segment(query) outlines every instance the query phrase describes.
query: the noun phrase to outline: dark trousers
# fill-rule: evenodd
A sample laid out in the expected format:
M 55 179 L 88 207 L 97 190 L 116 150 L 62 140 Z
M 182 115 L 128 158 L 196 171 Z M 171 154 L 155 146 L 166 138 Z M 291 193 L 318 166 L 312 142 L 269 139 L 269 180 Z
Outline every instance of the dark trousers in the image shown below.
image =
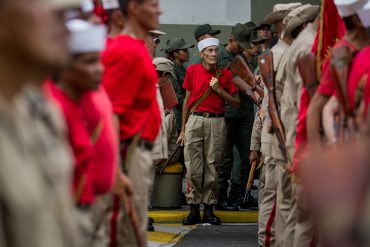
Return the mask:
M 234 158 L 233 151 L 234 145 L 239 153 L 240 159 L 239 164 L 234 164 L 237 166 L 234 173 L 235 177 L 231 180 L 237 186 L 245 186 L 247 182 L 249 174 L 250 168 L 249 153 L 252 129 L 253 125 L 253 121 L 252 117 L 245 117 L 243 118 L 225 118 L 226 122 L 227 130 L 227 136 L 223 162 L 221 164 L 217 169 L 218 174 L 219 196 L 219 201 L 224 200 L 227 196 L 227 192 L 229 184 L 228 182 L 231 178 L 231 173 L 233 169 L 234 163 Z

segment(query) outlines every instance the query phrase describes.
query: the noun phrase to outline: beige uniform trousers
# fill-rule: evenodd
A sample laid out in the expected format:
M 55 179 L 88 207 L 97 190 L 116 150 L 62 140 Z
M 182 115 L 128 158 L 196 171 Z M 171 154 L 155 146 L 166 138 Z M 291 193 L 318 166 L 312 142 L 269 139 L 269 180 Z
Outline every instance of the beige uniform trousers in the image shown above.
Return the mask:
M 303 186 L 299 184 L 295 184 L 295 193 L 297 209 L 296 216 L 296 222 L 294 236 L 294 247 L 303 247 L 316 246 L 317 243 L 315 239 L 314 232 L 314 227 L 312 215 L 310 206 L 306 197 L 306 192 Z
M 217 203 L 217 174 L 216 170 L 221 164 L 225 146 L 226 138 L 226 126 L 224 118 L 207 118 L 200 116 L 190 115 L 189 119 L 186 125 L 185 134 L 185 142 L 184 155 L 187 172 L 186 178 L 187 178 L 188 185 L 187 204 L 198 204 L 202 203 L 210 205 Z
M 265 159 L 265 174 L 264 178 L 265 178 L 264 184 L 263 197 L 259 206 L 258 235 L 258 241 L 260 246 L 275 246 L 275 226 L 276 204 L 276 165 L 273 163 L 274 159 L 268 156 Z
M 136 147 L 132 155 L 130 163 L 126 167 L 129 169 L 127 174 L 133 184 L 134 194 L 134 202 L 138 214 L 140 226 L 140 230 L 142 238 L 142 242 L 146 244 L 147 242 L 147 216 L 149 196 L 150 187 L 152 186 L 154 175 L 154 168 L 151 151 L 145 149 L 140 147 Z M 110 242 L 111 246 L 137 247 L 137 244 L 131 220 L 124 211 L 124 206 L 117 197 L 113 197 L 112 214 L 107 225 L 109 226 L 108 232 L 110 236 Z
M 275 170 L 277 184 L 276 205 L 276 221 L 275 225 L 276 239 L 277 246 L 283 246 L 285 241 L 285 237 L 284 236 L 287 229 L 287 224 L 288 220 L 291 210 L 291 200 L 292 196 L 291 185 L 291 172 L 287 169 L 286 162 L 277 160 L 275 160 L 276 168 L 276 172 Z

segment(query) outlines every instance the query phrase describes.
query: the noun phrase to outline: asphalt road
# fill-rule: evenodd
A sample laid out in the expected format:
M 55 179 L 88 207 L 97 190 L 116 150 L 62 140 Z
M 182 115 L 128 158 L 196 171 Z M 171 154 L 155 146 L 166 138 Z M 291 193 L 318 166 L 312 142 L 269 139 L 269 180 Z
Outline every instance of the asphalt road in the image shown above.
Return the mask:
M 189 233 L 174 246 L 176 247 L 241 247 L 258 247 L 257 238 L 257 224 L 226 224 L 219 226 L 210 226 L 200 225 Z

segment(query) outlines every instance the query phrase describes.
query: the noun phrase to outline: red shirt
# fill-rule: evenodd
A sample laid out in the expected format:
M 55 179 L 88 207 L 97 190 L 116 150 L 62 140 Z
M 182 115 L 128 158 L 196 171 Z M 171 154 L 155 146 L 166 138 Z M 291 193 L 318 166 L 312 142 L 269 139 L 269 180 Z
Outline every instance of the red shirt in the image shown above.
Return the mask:
M 307 151 L 307 143 L 308 139 L 307 134 L 307 127 L 306 123 L 307 119 L 307 113 L 310 101 L 309 96 L 307 90 L 303 87 L 301 94 L 301 98 L 300 103 L 298 114 L 298 122 L 296 132 L 295 148 L 295 152 L 293 158 L 293 164 L 291 169 L 292 173 L 296 171 L 298 165 L 302 160 Z M 322 75 L 320 81 L 317 91 L 321 94 L 330 97 L 336 92 L 336 88 L 331 76 L 330 65 L 330 58 L 328 58 L 324 61 Z M 355 47 L 350 43 L 343 38 L 335 44 L 333 48 L 339 47 L 345 45 L 346 45 L 350 48 L 352 52 L 355 51 Z
M 331 76 L 330 65 L 330 59 L 326 59 L 323 65 L 322 77 L 321 78 L 320 83 L 317 90 L 320 94 L 330 97 L 331 96 L 335 93 L 336 89 L 336 88 L 335 84 Z M 340 47 L 344 45 L 348 46 L 353 53 L 356 49 L 352 44 L 343 38 L 342 38 L 335 44 L 333 48 Z
M 183 86 L 184 90 L 191 91 L 191 94 L 188 105 L 190 109 L 198 99 L 207 91 L 210 86 L 210 82 L 212 78 L 216 75 L 216 72 L 210 72 L 205 69 L 201 64 L 195 64 L 188 67 L 184 81 Z M 224 105 L 225 103 L 224 99 L 217 93 L 212 91 L 212 92 L 199 106 L 196 111 L 202 112 L 215 113 L 225 113 L 226 110 Z M 221 76 L 219 77 L 220 87 L 232 95 L 239 91 L 238 90 L 235 85 L 232 81 L 232 73 L 228 70 L 222 70 Z
M 120 140 L 127 140 L 131 138 L 137 133 L 141 131 L 141 138 L 154 142 L 159 131 L 161 120 L 160 112 L 156 98 L 156 84 L 158 79 L 157 74 L 148 50 L 144 41 L 131 38 L 130 36 L 124 35 L 120 35 L 113 40 L 102 56 L 102 61 L 105 67 L 103 79 L 103 84 L 112 103 L 114 113 L 118 115 L 120 124 Z
M 359 86 L 360 81 L 363 81 L 362 77 L 370 72 L 370 58 L 369 60 L 370 52 L 370 45 L 359 52 L 355 57 L 352 64 L 352 69 L 350 73 L 348 85 L 348 93 L 349 99 L 352 109 L 354 109 L 355 105 L 356 92 Z M 366 102 L 366 97 L 368 102 L 369 92 L 369 79 L 368 77 L 363 97 L 365 98 L 365 104 Z
M 94 189 L 95 194 L 103 194 L 109 192 L 113 185 L 115 180 L 116 170 L 118 162 L 118 156 L 119 152 L 117 136 L 117 132 L 114 126 L 113 119 L 113 110 L 109 99 L 103 87 L 101 87 L 96 91 L 86 93 L 81 100 L 81 104 L 85 114 L 87 127 L 91 137 L 92 133 L 98 133 L 98 137 L 93 145 L 94 152 L 93 153 L 93 159 L 94 159 L 92 172 Z M 91 109 L 95 109 L 100 114 L 96 114 L 95 111 L 91 111 Z
M 90 136 L 87 128 L 85 111 L 80 103 L 70 98 L 52 82 L 48 82 L 47 88 L 50 90 L 50 94 L 55 100 L 62 110 L 64 114 L 68 129 L 68 138 L 74 154 L 75 164 L 72 188 L 75 193 L 82 186 L 84 186 L 80 195 L 79 203 L 88 204 L 92 204 L 95 196 L 93 182 L 93 169 L 94 163 L 93 153 L 94 151 L 93 146 L 90 141 Z M 95 115 L 94 118 L 97 118 L 98 113 L 93 106 L 89 110 L 91 115 Z M 88 105 L 92 106 L 91 101 Z M 84 183 L 84 179 L 86 179 Z

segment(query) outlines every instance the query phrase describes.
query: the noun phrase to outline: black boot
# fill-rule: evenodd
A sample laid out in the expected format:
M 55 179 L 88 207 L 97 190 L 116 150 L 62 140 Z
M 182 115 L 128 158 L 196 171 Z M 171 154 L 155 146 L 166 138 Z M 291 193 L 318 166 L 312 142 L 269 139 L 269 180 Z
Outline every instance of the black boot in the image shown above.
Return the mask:
M 204 208 L 203 221 L 204 223 L 208 223 L 214 225 L 220 225 L 221 223 L 221 222 L 220 218 L 216 216 L 213 212 L 213 205 L 206 205 L 205 203 Z
M 155 230 L 153 225 L 154 221 L 154 219 L 149 217 L 148 220 L 147 231 L 152 232 L 156 231 Z
M 196 224 L 201 223 L 200 209 L 199 204 L 193 205 L 195 204 L 190 204 L 191 210 L 189 214 L 183 221 L 183 225 L 192 225 Z
M 227 194 L 227 190 L 223 189 L 222 188 L 219 192 L 219 195 L 217 201 L 217 205 L 216 203 L 215 208 L 216 210 L 225 211 L 236 211 L 240 209 L 234 205 L 230 201 Z

